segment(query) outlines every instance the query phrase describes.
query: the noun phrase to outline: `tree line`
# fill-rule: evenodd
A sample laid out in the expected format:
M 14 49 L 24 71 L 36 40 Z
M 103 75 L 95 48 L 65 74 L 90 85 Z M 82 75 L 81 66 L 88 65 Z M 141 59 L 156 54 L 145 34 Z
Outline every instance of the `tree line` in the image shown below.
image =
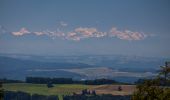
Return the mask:
M 38 77 L 26 77 L 26 81 L 24 82 L 28 83 L 41 84 L 49 84 L 47 83 L 56 84 L 78 84 L 93 85 L 97 85 L 108 84 L 119 83 L 117 81 L 109 79 L 100 79 L 90 80 L 86 80 L 82 81 L 74 80 L 71 78 L 52 78 Z
M 4 79 L 0 79 L 0 82 L 3 83 L 24 83 L 24 81 L 18 80 L 10 79 L 2 78 Z

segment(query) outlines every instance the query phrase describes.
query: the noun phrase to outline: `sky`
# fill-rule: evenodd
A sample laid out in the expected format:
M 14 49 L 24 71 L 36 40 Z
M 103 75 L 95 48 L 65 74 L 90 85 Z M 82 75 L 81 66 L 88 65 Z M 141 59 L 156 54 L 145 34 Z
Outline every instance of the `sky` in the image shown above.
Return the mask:
M 45 55 L 97 55 L 95 54 L 104 55 L 110 55 L 114 54 L 127 55 L 141 56 L 162 57 L 170 57 L 170 48 L 169 44 L 170 36 L 170 0 L 0 0 L 0 53 L 13 53 L 22 54 Z

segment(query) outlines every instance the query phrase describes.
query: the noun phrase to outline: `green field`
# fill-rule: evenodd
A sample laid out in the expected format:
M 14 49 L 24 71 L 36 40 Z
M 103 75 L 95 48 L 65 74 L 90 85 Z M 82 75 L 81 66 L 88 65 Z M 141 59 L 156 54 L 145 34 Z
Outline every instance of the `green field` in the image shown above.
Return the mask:
M 72 84 L 55 84 L 54 87 L 50 88 L 47 87 L 46 84 L 36 84 L 20 83 L 9 83 L 7 84 L 3 84 L 3 88 L 4 90 L 15 91 L 21 91 L 26 92 L 31 94 L 35 94 L 50 95 L 58 95 L 60 99 L 61 100 L 62 100 L 62 95 L 72 95 L 74 93 L 80 93 L 83 89 L 94 90 L 95 90 L 97 94 L 105 94 L 122 95 L 128 95 L 132 93 L 133 93 L 133 92 L 135 88 L 135 86 L 131 85 L 122 85 L 121 84 L 122 88 L 122 91 L 118 91 L 117 88 L 119 86 L 121 85 L 90 85 Z
M 62 96 L 63 95 L 70 95 L 74 93 L 72 92 L 79 93 L 81 92 L 81 90 L 90 88 L 91 87 L 93 86 L 87 85 L 71 84 L 58 84 L 53 86 L 55 87 L 49 88 L 45 85 L 47 84 L 36 84 L 20 83 L 9 83 L 11 84 L 7 83 L 9 84 L 3 84 L 3 88 L 4 90 L 15 91 L 23 91 L 31 94 L 35 94 L 36 92 L 36 94 L 49 95 L 58 95 L 60 99 Z

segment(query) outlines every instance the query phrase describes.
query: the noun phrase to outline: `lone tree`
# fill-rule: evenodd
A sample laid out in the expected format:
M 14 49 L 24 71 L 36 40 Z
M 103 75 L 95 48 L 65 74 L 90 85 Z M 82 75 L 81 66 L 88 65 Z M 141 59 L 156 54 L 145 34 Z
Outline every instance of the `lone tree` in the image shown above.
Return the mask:
M 163 76 L 164 83 L 162 83 L 166 86 L 167 85 L 167 81 L 170 76 L 170 62 L 165 62 L 165 66 L 160 66 L 161 68 L 159 75 L 162 76 Z
M 52 83 L 53 82 L 48 82 L 47 85 L 48 88 L 50 88 L 54 87 Z
M 122 91 L 122 87 L 120 86 L 118 86 L 118 91 Z

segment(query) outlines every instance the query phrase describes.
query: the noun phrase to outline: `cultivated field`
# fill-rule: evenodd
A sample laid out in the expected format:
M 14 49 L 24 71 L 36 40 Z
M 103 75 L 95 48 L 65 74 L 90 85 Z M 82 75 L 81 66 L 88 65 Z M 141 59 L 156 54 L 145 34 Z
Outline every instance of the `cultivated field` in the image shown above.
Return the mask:
M 6 84 L 3 84 L 3 88 L 6 90 L 15 91 L 21 91 L 33 94 L 37 93 L 35 94 L 52 95 L 58 95 L 60 99 L 61 100 L 62 100 L 62 95 L 70 95 L 74 93 L 81 93 L 82 90 L 85 89 L 91 90 L 95 90 L 97 94 L 105 94 L 122 95 L 129 95 L 133 93 L 135 89 L 135 86 L 133 85 L 89 85 L 73 84 L 59 84 L 53 85 L 55 86 L 51 88 L 47 88 L 46 84 L 36 84 L 20 83 L 10 83 Z M 122 87 L 122 91 L 118 91 L 118 86 L 120 86 Z

